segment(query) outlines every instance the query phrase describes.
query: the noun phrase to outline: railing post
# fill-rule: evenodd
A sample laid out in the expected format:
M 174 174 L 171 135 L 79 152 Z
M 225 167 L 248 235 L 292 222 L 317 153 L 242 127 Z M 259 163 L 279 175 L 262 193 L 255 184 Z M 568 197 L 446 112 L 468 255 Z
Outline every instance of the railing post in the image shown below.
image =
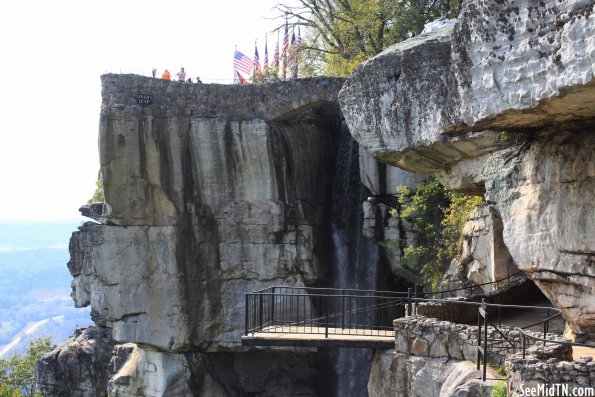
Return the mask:
M 414 298 L 418 298 L 418 285 L 416 282 L 414 285 Z M 417 314 L 417 307 L 418 305 L 417 300 L 414 304 L 414 314 Z
M 525 358 L 526 342 L 526 338 L 524 334 L 522 332 L 522 356 L 524 360 Z
M 498 327 L 501 327 L 501 307 L 499 304 L 498 309 Z
M 548 334 L 549 328 L 549 320 L 547 320 L 544 323 L 544 333 L 543 337 L 544 341 L 543 340 L 543 345 L 546 346 L 547 332 Z M 550 311 L 548 308 L 546 314 L 546 319 L 549 317 L 549 313 Z
M 482 357 L 481 352 L 481 320 L 480 322 L 481 316 L 481 310 L 480 312 L 481 306 L 478 311 L 477 322 L 477 345 L 478 349 L 477 350 L 477 370 L 480 370 L 481 358 Z
M 246 294 L 245 297 L 245 335 L 247 336 L 249 332 L 248 333 L 249 325 L 249 294 Z
M 262 332 L 263 328 L 263 311 L 264 307 L 263 296 L 263 292 L 259 293 L 259 323 L 260 329 Z
M 325 304 L 323 305 L 325 308 L 325 338 L 328 338 L 328 334 L 329 316 L 329 311 L 328 294 L 326 294 L 325 296 L 324 294 Z
M 345 289 L 343 289 L 342 292 L 342 297 L 341 302 L 342 300 L 341 317 L 342 321 L 341 323 L 342 331 L 345 327 Z
M 274 328 L 275 324 L 275 287 L 272 287 L 271 304 L 271 312 L 270 314 L 271 324 Z
M 408 288 L 407 297 L 407 316 L 411 316 L 412 314 L 412 289 L 410 288 Z
M 482 299 L 482 307 L 483 307 L 485 311 L 484 316 L 484 336 L 483 341 L 484 345 L 483 362 L 484 367 L 483 368 L 483 379 L 481 380 L 485 381 L 486 380 L 487 372 L 487 362 L 488 350 L 487 346 L 488 336 L 488 323 L 487 318 L 488 314 L 484 299 Z

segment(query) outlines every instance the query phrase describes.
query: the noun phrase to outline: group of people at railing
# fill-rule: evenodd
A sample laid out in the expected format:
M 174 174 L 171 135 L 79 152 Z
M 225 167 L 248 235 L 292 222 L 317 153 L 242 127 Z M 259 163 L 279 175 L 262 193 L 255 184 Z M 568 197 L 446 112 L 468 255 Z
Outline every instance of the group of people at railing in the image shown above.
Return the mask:
M 179 82 L 193 83 L 192 78 L 185 79 L 187 75 L 183 66 L 180 70 L 175 76 L 177 76 Z M 162 74 L 161 78 L 165 80 L 172 80 L 172 78 L 171 74 L 168 69 L 165 69 L 163 73 Z M 152 77 L 155 78 L 157 73 L 157 69 L 153 67 L 152 72 Z M 198 75 L 196 78 L 196 83 L 198 84 L 203 83 Z

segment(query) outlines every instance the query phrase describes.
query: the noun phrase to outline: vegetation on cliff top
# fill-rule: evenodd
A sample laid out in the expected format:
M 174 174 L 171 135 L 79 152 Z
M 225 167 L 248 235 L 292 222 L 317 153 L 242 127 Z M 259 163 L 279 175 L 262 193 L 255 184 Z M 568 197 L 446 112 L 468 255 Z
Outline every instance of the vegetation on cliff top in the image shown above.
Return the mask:
M 29 348 L 25 357 L 15 353 L 10 359 L 0 358 L 0 397 L 19 397 L 23 396 L 32 397 L 41 396 L 35 376 L 35 368 L 36 364 L 46 352 L 51 351 L 51 343 L 50 338 L 40 338 L 30 342 Z
M 420 274 L 426 288 L 437 289 L 445 271 L 451 260 L 460 254 L 460 245 L 464 223 L 472 209 L 483 202 L 483 198 L 478 196 L 470 196 L 446 190 L 435 178 L 425 178 L 414 191 L 403 185 L 397 187 L 398 199 L 400 210 L 393 210 L 392 215 L 398 217 L 409 224 L 409 230 L 416 235 L 416 242 L 408 245 L 404 235 L 398 243 L 398 247 L 401 251 L 404 265 L 416 274 Z
M 460 6 L 460 0 L 438 0 L 429 2 L 420 0 L 381 1 L 377 0 L 344 0 L 331 2 L 322 0 L 298 0 L 297 3 L 279 4 L 275 10 L 287 18 L 292 27 L 301 26 L 306 30 L 300 52 L 300 69 L 303 75 L 330 75 L 347 76 L 358 64 L 382 51 L 389 46 L 421 32 L 426 23 L 449 14 L 456 15 Z

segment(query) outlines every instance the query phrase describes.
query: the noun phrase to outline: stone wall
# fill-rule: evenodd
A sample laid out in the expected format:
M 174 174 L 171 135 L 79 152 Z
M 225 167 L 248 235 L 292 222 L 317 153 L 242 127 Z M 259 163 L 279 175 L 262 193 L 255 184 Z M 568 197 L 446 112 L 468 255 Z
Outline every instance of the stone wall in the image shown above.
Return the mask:
M 552 387 L 561 387 L 548 395 L 564 395 L 561 390 L 562 387 L 566 388 L 571 391 L 575 388 L 582 388 L 583 392 L 587 388 L 595 389 L 595 363 L 591 357 L 582 358 L 577 361 L 573 361 L 561 360 L 555 357 L 548 358 L 548 356 L 536 355 L 533 351 L 529 351 L 524 360 L 519 353 L 512 356 L 506 361 L 505 368 L 508 375 L 508 381 L 507 381 L 509 397 L 519 397 L 527 394 L 525 388 L 536 388 L 540 385 L 544 386 L 548 389 Z
M 388 391 L 388 395 L 404 395 L 408 389 L 414 387 L 428 394 L 409 394 L 423 396 L 445 396 L 443 388 L 446 383 L 445 379 L 454 371 L 452 365 L 464 366 L 462 360 L 477 362 L 477 326 L 451 323 L 421 316 L 412 316 L 395 320 L 395 352 L 377 353 L 369 385 L 370 395 L 383 395 L 382 391 Z M 590 357 L 582 358 L 578 361 L 572 361 L 572 346 L 550 343 L 544 346 L 542 342 L 527 338 L 526 343 L 526 358 L 521 357 L 522 335 L 519 331 L 502 325 L 499 329 L 516 347 L 507 349 L 508 344 L 501 343 L 497 352 L 490 350 L 487 361 L 494 367 L 503 367 L 508 377 L 507 381 L 509 396 L 516 397 L 524 395 L 521 389 L 543 385 L 561 384 L 570 389 L 577 387 L 595 387 L 595 364 Z M 501 336 L 492 327 L 488 327 L 488 339 L 501 339 Z M 548 334 L 548 340 L 565 341 L 556 335 Z M 427 378 L 432 373 L 433 384 L 422 386 L 428 380 Z M 528 332 L 539 339 L 543 337 L 542 333 Z M 474 365 L 467 370 L 473 374 Z M 388 378 L 384 380 L 379 379 L 380 375 Z M 499 377 L 493 373 L 490 377 Z
M 395 332 L 395 344 L 396 352 L 415 356 L 437 358 L 444 358 L 477 361 L 477 326 L 442 321 L 422 316 L 411 316 L 394 320 Z M 503 364 L 507 355 L 512 354 L 519 350 L 522 345 L 522 335 L 519 331 L 507 326 L 497 327 L 515 347 L 504 342 L 502 337 L 493 327 L 488 326 L 488 340 L 502 340 L 500 344 L 502 348 L 495 352 L 489 349 L 488 362 L 496 366 Z M 563 358 L 571 359 L 571 349 L 560 345 L 555 345 L 547 356 L 551 357 L 554 353 Z M 526 346 L 530 347 L 539 343 L 529 339 Z M 556 340 L 563 340 L 553 334 L 548 334 L 548 338 Z M 543 334 L 531 333 L 542 338 Z
M 477 353 L 477 327 L 438 320 L 421 316 L 412 316 L 394 320 L 396 340 L 395 351 L 376 352 L 368 385 L 369 397 L 392 396 L 439 397 L 467 397 L 490 396 L 492 388 L 503 377 L 492 368 L 503 367 L 508 375 L 509 395 L 517 397 L 521 386 L 533 386 L 539 383 L 563 383 L 571 386 L 588 386 L 593 384 L 593 362 L 586 359 L 577 362 L 567 361 L 572 359 L 572 351 L 571 347 L 551 343 L 544 347 L 541 342 L 527 340 L 527 358 L 523 359 L 520 350 L 522 343 L 520 332 L 505 326 L 499 328 L 507 338 L 515 343 L 516 349 L 500 344 L 497 352 L 490 351 L 488 358 L 491 367 L 487 369 L 487 382 L 480 381 L 482 374 L 476 367 Z M 488 339 L 501 339 L 493 328 L 489 326 Z M 549 334 L 548 339 L 563 340 L 556 336 Z M 530 332 L 538 338 L 542 334 Z

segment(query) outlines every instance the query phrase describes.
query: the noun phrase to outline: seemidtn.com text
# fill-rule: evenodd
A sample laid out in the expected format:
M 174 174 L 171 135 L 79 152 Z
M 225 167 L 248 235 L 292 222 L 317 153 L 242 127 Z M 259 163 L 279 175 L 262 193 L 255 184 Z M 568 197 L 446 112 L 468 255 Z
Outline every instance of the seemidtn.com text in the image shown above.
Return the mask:
M 587 386 L 581 387 L 575 386 L 571 387 L 567 384 L 541 384 L 533 386 L 525 386 L 525 384 L 520 385 L 520 396 L 543 397 L 595 397 L 595 388 Z

